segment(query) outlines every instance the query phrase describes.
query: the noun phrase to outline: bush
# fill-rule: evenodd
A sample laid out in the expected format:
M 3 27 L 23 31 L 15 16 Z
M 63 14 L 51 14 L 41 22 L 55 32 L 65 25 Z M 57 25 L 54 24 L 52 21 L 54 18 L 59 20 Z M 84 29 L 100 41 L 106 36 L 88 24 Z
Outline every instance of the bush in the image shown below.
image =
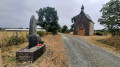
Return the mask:
M 7 47 L 13 45 L 17 45 L 25 42 L 26 41 L 25 37 L 21 36 L 18 37 L 13 35 L 13 36 L 5 38 L 3 38 L 0 42 L 0 47 Z
M 54 35 L 58 34 L 57 33 L 57 30 L 55 30 L 51 33 Z
M 68 30 L 64 33 L 70 33 L 70 30 Z
M 96 32 L 95 35 L 102 36 L 104 35 L 100 32 Z
M 19 42 L 19 38 L 15 36 L 12 36 L 8 38 L 8 45 L 5 46 L 12 45 L 17 45 Z
M 106 33 L 98 31 L 94 33 L 95 35 L 102 36 Z
M 37 34 L 40 36 L 42 36 L 46 34 L 46 32 L 44 31 L 37 31 Z
M 24 37 L 22 36 L 18 37 L 13 35 L 14 36 L 9 37 L 8 40 L 9 38 L 8 42 L 6 46 L 15 45 L 23 43 L 26 41 Z

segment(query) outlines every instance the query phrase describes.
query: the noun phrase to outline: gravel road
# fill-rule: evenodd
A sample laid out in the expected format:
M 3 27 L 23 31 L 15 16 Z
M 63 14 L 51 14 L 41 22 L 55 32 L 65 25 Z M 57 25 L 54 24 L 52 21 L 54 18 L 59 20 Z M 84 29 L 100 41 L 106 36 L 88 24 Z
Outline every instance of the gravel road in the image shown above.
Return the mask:
M 64 45 L 68 54 L 69 58 L 70 64 L 71 67 L 120 67 L 120 57 L 118 57 L 115 55 L 104 50 L 99 48 L 99 47 L 92 45 L 84 41 L 85 40 L 79 37 L 75 37 L 70 35 L 62 34 L 61 35 L 63 39 Z

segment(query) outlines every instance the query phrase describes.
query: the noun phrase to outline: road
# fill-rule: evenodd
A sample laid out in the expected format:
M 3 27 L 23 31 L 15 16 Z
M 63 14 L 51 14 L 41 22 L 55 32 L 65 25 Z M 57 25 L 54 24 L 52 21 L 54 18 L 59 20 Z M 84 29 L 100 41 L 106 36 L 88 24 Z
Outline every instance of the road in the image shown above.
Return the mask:
M 61 34 L 61 35 L 63 39 L 64 45 L 66 49 L 67 53 L 69 57 L 70 65 L 72 67 L 120 67 L 120 57 L 118 57 L 115 55 L 104 50 L 99 48 L 100 47 L 95 46 L 84 41 L 85 40 L 80 37 L 76 37 L 69 35 L 65 34 Z

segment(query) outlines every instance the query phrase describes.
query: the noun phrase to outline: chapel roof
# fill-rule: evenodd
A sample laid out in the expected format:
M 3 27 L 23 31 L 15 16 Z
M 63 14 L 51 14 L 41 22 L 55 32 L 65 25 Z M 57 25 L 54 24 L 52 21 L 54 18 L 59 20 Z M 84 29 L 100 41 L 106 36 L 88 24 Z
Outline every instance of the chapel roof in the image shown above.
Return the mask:
M 82 5 L 81 9 L 81 13 L 83 13 L 88 20 L 92 21 L 91 17 L 87 14 L 84 12 L 84 6 Z

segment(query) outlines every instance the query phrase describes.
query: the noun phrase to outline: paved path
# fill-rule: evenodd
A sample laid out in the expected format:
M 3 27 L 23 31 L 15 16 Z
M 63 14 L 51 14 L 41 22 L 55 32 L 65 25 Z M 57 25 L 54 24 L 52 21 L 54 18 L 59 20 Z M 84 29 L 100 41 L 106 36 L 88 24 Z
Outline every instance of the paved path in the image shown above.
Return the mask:
M 78 37 L 74 37 L 70 35 L 61 34 L 61 35 L 63 39 L 64 44 L 68 54 L 71 66 L 72 67 L 120 67 L 120 58 L 106 51 L 101 49 L 98 47 L 92 45 L 84 41 L 82 38 Z

